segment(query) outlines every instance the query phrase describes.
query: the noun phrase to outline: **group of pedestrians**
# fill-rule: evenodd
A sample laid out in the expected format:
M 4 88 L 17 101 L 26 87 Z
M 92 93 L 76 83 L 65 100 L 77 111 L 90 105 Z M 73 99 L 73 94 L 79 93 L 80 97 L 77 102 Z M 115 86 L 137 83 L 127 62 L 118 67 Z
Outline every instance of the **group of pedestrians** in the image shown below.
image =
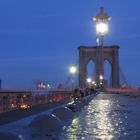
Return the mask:
M 91 87 L 92 88 L 87 87 L 83 89 L 81 89 L 75 88 L 74 91 L 73 97 L 74 99 L 81 98 L 88 96 L 92 94 L 96 93 L 96 92 L 95 88 Z

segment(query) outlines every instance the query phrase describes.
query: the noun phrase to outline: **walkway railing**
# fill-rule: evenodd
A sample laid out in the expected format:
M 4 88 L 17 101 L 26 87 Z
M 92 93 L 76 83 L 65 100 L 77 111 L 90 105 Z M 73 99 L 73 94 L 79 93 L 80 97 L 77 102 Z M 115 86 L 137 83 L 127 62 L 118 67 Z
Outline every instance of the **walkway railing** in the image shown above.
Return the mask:
M 48 93 L 40 94 L 40 92 L 38 91 L 34 91 L 31 93 L 25 93 L 19 94 L 21 93 L 17 94 L 18 93 L 14 94 L 6 93 L 0 94 L 0 113 L 4 113 L 5 112 L 14 110 L 19 109 L 26 109 L 37 105 L 50 103 L 55 102 L 60 102 L 62 101 L 71 99 L 73 97 L 74 91 L 71 90 L 67 91 L 58 90 L 56 91 L 51 91 Z
M 140 94 L 140 89 L 126 88 L 108 88 L 104 91 L 111 93 L 125 93 L 136 94 Z

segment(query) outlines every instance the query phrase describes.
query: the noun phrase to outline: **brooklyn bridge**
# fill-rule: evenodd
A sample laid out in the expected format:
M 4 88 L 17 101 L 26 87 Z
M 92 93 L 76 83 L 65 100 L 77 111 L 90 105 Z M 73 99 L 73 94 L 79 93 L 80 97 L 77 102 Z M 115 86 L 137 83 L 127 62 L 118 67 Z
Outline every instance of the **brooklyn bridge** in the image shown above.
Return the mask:
M 130 85 L 127 81 L 122 71 L 119 61 L 121 61 L 119 55 L 120 45 L 105 45 L 105 38 L 109 31 L 109 22 L 111 22 L 111 18 L 105 11 L 103 6 L 100 10 L 93 18 L 96 27 L 97 41 L 95 46 L 84 45 L 77 48 L 78 54 L 78 64 L 72 64 L 70 67 L 70 74 L 65 83 L 60 85 L 55 89 L 51 89 L 49 84 L 42 81 L 37 82 L 35 90 L 21 90 L 5 89 L 1 86 L 0 93 L 0 140 L 86 140 L 140 140 L 140 127 L 138 123 L 140 120 L 139 106 L 140 108 L 140 89 Z M 111 72 L 109 80 L 105 78 L 105 72 L 104 63 L 106 61 L 111 65 Z M 91 60 L 94 64 L 94 69 L 92 69 L 92 74 L 89 78 L 87 66 Z M 76 80 L 75 74 L 79 74 Z M 78 85 L 75 84 L 77 79 Z

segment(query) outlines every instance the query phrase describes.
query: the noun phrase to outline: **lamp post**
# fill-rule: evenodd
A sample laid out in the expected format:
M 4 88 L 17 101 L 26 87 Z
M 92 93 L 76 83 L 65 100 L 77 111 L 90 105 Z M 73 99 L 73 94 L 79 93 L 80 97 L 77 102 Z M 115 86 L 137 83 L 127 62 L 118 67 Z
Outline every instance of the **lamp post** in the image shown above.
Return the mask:
M 101 74 L 99 78 L 101 80 L 103 80 L 103 76 Z
M 99 77 L 100 81 L 100 85 L 99 85 L 102 89 L 103 83 L 103 78 L 104 78 L 101 74 Z
M 73 90 L 74 82 L 74 76 L 77 71 L 77 69 L 76 65 L 71 65 L 69 69 L 69 70 L 71 76 L 72 88 Z
M 88 88 L 89 86 L 90 88 L 92 81 L 92 79 L 91 78 L 87 78 L 86 80 Z
M 108 34 L 109 30 L 109 22 L 111 19 L 111 17 L 106 14 L 108 13 L 105 13 L 104 8 L 105 7 L 102 7 L 101 6 L 100 11 L 97 15 L 93 17 L 93 21 L 95 21 L 96 25 L 96 34 L 99 36 L 100 40 L 100 46 L 103 46 L 103 40 L 104 36 Z
M 87 83 L 91 83 L 92 81 L 92 79 L 91 78 L 87 78 Z
M 97 15 L 93 17 L 93 21 L 95 21 L 96 25 L 96 34 L 98 35 L 99 39 L 99 45 L 97 49 L 97 67 L 98 67 L 96 71 L 97 71 L 97 79 L 96 79 L 98 84 L 100 84 L 100 77 L 98 76 L 102 75 L 103 78 L 104 76 L 104 63 L 103 50 L 104 40 L 103 40 L 105 35 L 107 35 L 109 31 L 109 22 L 111 19 L 110 15 L 109 17 L 107 13 L 105 13 L 104 8 L 105 7 L 101 7 L 100 10 L 100 11 Z

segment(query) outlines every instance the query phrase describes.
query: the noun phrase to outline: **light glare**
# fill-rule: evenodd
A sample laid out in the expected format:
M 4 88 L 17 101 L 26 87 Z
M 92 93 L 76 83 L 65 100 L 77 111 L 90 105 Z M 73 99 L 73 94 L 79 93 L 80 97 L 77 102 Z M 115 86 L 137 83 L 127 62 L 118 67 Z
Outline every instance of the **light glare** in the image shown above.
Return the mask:
M 99 80 L 103 80 L 103 76 L 101 74 L 99 78 L 101 79 Z
M 76 67 L 77 66 L 71 66 L 70 68 L 70 72 L 71 74 L 75 74 L 77 70 Z
M 87 82 L 90 83 L 91 83 L 92 79 L 91 81 L 91 78 L 87 78 Z
M 108 32 L 108 24 L 103 22 L 100 22 L 96 24 L 96 31 L 98 35 L 103 36 L 107 34 Z

